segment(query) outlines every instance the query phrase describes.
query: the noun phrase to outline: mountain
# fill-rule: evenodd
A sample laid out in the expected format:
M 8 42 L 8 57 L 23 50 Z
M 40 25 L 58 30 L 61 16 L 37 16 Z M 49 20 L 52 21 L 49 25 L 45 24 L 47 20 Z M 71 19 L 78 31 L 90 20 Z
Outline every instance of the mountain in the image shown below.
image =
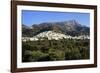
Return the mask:
M 75 20 L 68 20 L 70 21 L 56 22 L 47 22 L 38 24 L 34 24 L 30 27 L 23 25 L 22 28 L 22 36 L 25 37 L 32 37 L 37 35 L 43 32 L 50 31 L 57 32 L 55 33 L 60 33 L 65 35 L 76 36 L 85 35 L 89 35 L 90 30 L 89 32 L 90 28 L 82 25 Z

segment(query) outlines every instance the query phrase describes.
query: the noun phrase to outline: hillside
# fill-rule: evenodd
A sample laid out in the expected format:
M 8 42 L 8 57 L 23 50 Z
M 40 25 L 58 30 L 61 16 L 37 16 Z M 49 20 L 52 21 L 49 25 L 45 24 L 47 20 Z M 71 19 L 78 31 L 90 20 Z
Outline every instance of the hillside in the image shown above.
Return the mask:
M 77 21 L 73 20 L 69 20 L 71 21 L 55 22 L 47 22 L 38 24 L 34 24 L 31 26 L 30 27 L 25 25 L 22 26 L 22 62 L 34 62 L 51 61 L 56 61 L 71 60 L 75 60 L 90 59 L 90 38 L 89 34 L 90 28 L 82 25 L 83 24 L 79 24 Z
M 25 37 L 32 37 L 37 35 L 43 32 L 50 31 L 52 31 L 66 35 L 75 36 L 85 35 L 89 35 L 90 30 L 89 32 L 90 28 L 82 25 L 75 20 L 68 20 L 70 21 L 56 22 L 47 22 L 38 24 L 34 24 L 30 27 L 23 25 L 22 28 L 22 36 Z

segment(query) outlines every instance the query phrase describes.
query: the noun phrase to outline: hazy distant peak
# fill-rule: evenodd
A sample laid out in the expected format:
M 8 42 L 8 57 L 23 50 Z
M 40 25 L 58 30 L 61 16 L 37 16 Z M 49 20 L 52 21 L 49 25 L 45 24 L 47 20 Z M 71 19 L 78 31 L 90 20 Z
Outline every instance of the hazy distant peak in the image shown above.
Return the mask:
M 29 29 L 30 27 L 26 25 L 22 24 L 22 28 Z
M 67 25 L 74 25 L 81 26 L 83 25 L 79 24 L 79 22 L 75 20 L 69 20 L 67 23 Z

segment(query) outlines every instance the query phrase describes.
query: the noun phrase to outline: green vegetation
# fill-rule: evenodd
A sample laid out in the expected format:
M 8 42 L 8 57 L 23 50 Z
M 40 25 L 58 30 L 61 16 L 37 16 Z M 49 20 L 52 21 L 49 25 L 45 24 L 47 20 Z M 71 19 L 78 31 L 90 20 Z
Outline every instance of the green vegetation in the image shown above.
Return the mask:
M 45 61 L 52 61 L 67 60 L 76 60 L 85 59 L 89 59 L 89 51 L 90 49 L 89 45 L 90 43 L 88 39 L 83 40 L 81 39 L 82 40 L 74 39 L 70 39 L 54 40 L 48 40 L 46 37 L 44 40 L 32 41 L 22 42 L 22 61 L 25 62 L 30 62 Z

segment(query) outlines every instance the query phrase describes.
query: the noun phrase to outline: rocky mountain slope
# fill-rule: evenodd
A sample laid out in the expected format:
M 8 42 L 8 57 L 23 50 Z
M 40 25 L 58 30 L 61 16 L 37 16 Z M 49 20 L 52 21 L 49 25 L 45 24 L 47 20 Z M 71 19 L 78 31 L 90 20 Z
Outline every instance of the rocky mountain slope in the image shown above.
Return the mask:
M 45 35 L 51 33 L 52 33 L 52 35 L 54 36 L 56 35 L 53 35 L 54 32 L 58 35 L 63 35 L 64 38 L 67 34 L 68 35 L 73 37 L 78 36 L 85 35 L 89 35 L 90 31 L 89 32 L 90 28 L 82 25 L 77 22 L 78 21 L 72 20 L 68 20 L 70 21 L 56 22 L 47 22 L 38 24 L 34 24 L 30 27 L 23 25 L 22 28 L 22 37 L 28 37 L 39 36 L 43 34 L 45 34 L 44 36 L 47 36 Z M 51 36 L 50 34 L 49 36 Z M 60 36 L 57 36 L 58 37 Z

